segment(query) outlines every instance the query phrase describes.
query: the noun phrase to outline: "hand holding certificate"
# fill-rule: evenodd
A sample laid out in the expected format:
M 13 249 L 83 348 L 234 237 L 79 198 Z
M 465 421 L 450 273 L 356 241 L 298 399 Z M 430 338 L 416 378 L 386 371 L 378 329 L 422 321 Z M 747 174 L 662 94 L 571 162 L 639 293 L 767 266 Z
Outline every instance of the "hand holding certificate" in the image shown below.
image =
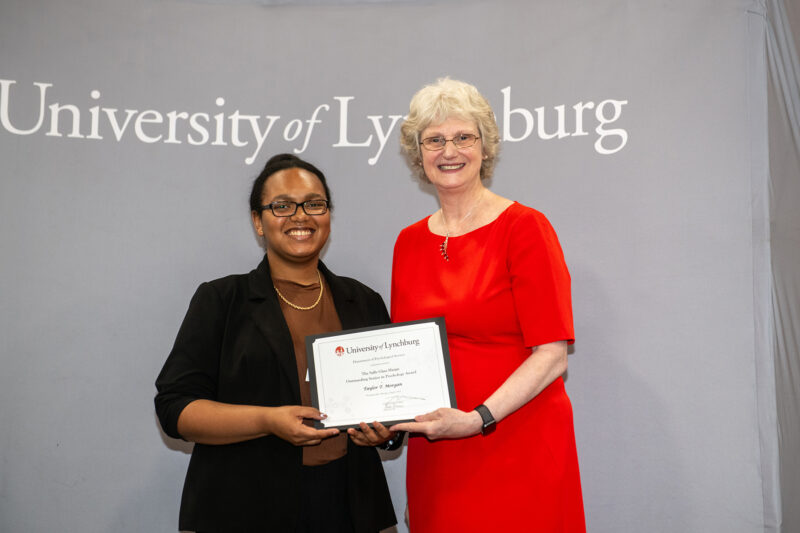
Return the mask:
M 312 405 L 328 415 L 326 419 L 315 423 L 318 428 L 339 428 L 358 427 L 359 422 L 378 421 L 386 425 L 413 420 L 415 416 L 443 407 L 456 407 L 456 403 L 443 318 L 432 319 L 306 337 Z

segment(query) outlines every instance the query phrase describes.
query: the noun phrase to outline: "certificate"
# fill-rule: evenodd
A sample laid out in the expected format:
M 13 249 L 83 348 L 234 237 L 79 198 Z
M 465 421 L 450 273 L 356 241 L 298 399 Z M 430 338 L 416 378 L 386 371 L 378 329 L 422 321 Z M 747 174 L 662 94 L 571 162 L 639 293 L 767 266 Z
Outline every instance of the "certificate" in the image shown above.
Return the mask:
M 451 371 L 444 319 L 436 318 L 383 326 L 363 328 L 306 337 L 306 344 L 312 405 L 329 417 L 314 424 L 318 428 L 340 428 L 357 427 L 360 422 L 370 423 L 378 421 L 386 425 L 413 420 L 415 416 L 443 407 L 457 407 Z

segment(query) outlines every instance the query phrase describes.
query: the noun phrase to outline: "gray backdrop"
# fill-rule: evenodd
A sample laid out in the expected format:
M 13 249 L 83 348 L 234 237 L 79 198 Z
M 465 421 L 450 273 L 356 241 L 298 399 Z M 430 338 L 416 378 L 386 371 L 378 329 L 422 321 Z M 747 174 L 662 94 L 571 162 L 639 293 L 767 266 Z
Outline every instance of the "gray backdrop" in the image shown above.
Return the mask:
M 463 2 L 300 2 L 292 6 L 252 2 L 2 0 L 0 7 L 0 248 L 3 257 L 0 281 L 0 531 L 175 532 L 178 507 L 190 446 L 162 435 L 152 409 L 153 386 L 195 287 L 204 280 L 252 269 L 260 258 L 247 211 L 249 185 L 270 154 L 293 150 L 321 167 L 329 177 L 335 206 L 332 238 L 323 258 L 335 272 L 356 277 L 380 291 L 388 303 L 392 245 L 399 230 L 438 208 L 432 190 L 413 181 L 398 152 L 397 123 L 416 89 L 444 74 L 471 81 L 491 100 L 505 139 L 492 189 L 545 212 L 559 233 L 573 279 L 576 343 L 566 382 L 574 407 L 588 528 L 593 532 L 779 532 L 781 516 L 773 346 L 767 324 L 772 316 L 769 235 L 765 4 L 755 0 Z M 403 453 L 384 459 L 399 517 L 405 505 Z

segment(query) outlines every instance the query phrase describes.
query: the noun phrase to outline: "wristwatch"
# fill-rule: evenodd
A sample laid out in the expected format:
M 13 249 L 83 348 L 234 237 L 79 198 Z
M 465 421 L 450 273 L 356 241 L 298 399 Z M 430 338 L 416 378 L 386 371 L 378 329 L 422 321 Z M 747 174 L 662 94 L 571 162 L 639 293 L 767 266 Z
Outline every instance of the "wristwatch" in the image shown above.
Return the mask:
M 496 422 L 494 418 L 488 408 L 484 404 L 478 405 L 474 410 L 478 412 L 482 419 L 483 424 L 481 429 L 481 433 L 485 436 L 489 434 L 494 430 L 496 426 Z

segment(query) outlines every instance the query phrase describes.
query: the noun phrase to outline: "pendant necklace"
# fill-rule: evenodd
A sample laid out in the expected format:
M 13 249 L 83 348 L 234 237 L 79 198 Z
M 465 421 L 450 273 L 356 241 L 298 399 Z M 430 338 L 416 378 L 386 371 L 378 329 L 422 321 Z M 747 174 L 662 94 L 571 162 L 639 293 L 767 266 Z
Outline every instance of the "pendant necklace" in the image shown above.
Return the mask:
M 443 258 L 449 262 L 450 259 L 447 253 L 447 248 L 448 246 L 450 233 L 449 226 L 446 219 L 443 208 L 442 207 L 441 212 L 442 219 L 444 223 L 446 231 L 445 239 L 440 245 L 440 251 Z M 457 222 L 457 226 L 460 226 L 473 212 L 482 201 L 484 194 L 483 192 L 480 197 L 469 211 Z
M 300 306 L 291 302 L 285 297 L 281 293 L 275 284 L 273 282 L 273 286 L 276 292 L 280 299 L 293 308 L 298 310 L 305 311 L 313 309 L 320 303 L 323 294 L 324 288 L 319 270 L 317 270 L 318 277 L 320 285 L 320 292 L 318 297 L 314 303 L 310 306 Z

